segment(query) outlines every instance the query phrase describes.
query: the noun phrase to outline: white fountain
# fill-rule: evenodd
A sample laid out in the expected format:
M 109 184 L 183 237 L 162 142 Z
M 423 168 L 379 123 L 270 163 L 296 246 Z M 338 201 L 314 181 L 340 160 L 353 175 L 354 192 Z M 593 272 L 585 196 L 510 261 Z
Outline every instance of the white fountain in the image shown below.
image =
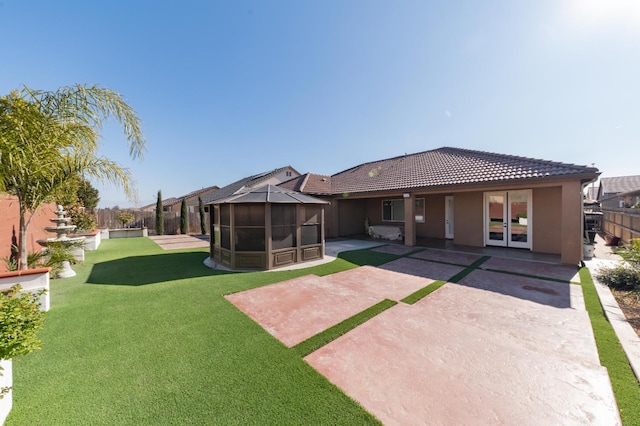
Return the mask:
M 45 230 L 49 232 L 55 232 L 58 236 L 50 238 L 37 240 L 37 243 L 46 248 L 51 243 L 61 243 L 67 245 L 75 244 L 85 240 L 85 237 L 68 237 L 67 234 L 76 229 L 76 225 L 69 225 L 68 223 L 71 219 L 65 217 L 66 212 L 62 205 L 58 205 L 55 212 L 58 217 L 49 219 L 52 222 L 56 223 L 56 226 L 45 227 Z M 57 277 L 64 278 L 75 276 L 76 272 L 72 270 L 71 266 L 69 261 L 63 261 L 61 266 L 62 270 L 58 273 Z M 84 248 L 78 248 L 83 252 L 79 254 L 74 253 L 75 257 L 83 256 Z

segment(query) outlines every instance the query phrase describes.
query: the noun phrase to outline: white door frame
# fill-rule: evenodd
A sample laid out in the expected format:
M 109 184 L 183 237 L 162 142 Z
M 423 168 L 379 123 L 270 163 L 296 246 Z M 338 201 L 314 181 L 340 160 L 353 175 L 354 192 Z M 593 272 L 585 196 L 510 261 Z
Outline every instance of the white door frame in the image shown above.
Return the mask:
M 513 190 L 511 191 L 496 191 L 484 193 L 484 239 L 485 245 L 532 249 L 532 235 L 531 231 L 532 227 L 532 190 Z M 503 236 L 502 240 L 490 239 L 490 227 L 491 223 L 489 199 L 492 196 L 503 196 Z M 527 206 L 527 217 L 522 224 L 513 223 L 511 219 L 512 213 L 512 204 L 510 200 L 510 194 L 514 196 L 522 193 L 526 194 Z M 514 235 L 518 235 L 513 231 L 522 226 L 526 226 L 526 241 L 514 241 Z
M 454 196 L 445 196 L 445 239 L 454 239 Z

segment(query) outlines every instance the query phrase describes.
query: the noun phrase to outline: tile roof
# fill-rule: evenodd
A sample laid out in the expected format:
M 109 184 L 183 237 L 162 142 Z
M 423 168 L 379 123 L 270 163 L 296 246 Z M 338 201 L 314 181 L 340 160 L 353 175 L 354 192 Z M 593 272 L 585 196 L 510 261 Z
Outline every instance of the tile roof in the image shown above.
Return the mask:
M 414 188 L 458 186 L 468 184 L 511 181 L 523 181 L 557 177 L 580 176 L 591 178 L 596 178 L 599 172 L 596 168 L 509 155 L 456 148 L 445 147 L 437 149 L 366 163 L 331 176 L 331 186 L 334 194 L 410 189 Z
M 181 197 L 179 197 L 180 201 L 183 198 L 188 198 L 195 197 L 205 192 L 218 189 L 220 188 L 216 185 L 215 185 L 207 187 L 197 190 L 193 191 Z
M 262 182 L 285 170 L 290 170 L 299 175 L 297 171 L 290 166 L 283 167 L 244 178 L 230 184 L 219 189 L 205 199 L 203 199 L 204 203 L 207 204 L 220 199 L 226 198 L 247 187 L 253 187 Z
M 162 202 L 163 207 L 166 207 L 174 205 L 181 201 L 181 200 L 175 197 L 169 197 L 171 198 L 163 199 Z M 154 202 L 154 206 L 155 208 L 155 204 Z
M 599 196 L 603 196 L 606 194 L 617 194 L 635 191 L 640 189 L 640 175 L 636 175 L 632 176 L 626 176 L 603 178 L 600 179 L 600 187 Z
M 324 195 L 328 195 L 332 194 L 331 180 L 330 176 L 308 173 L 305 174 L 281 183 L 277 186 L 284 188 L 309 194 Z

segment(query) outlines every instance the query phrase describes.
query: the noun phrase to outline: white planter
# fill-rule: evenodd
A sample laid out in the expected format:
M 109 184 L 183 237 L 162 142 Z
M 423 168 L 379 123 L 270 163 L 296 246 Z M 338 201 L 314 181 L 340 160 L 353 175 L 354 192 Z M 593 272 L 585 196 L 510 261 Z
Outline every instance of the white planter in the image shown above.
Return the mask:
M 584 244 L 583 247 L 583 254 L 585 258 L 591 258 L 594 256 L 595 246 L 592 244 Z
M 0 376 L 0 388 L 8 387 L 12 387 L 13 382 L 12 377 L 12 360 L 10 359 L 8 360 L 0 360 L 0 366 L 3 369 L 0 373 L 3 376 Z M 0 399 L 0 425 L 4 424 L 4 423 L 12 408 L 12 389 L 8 393 L 4 394 L 2 399 Z
M 144 237 L 148 236 L 148 228 L 124 228 L 120 229 L 113 229 L 109 230 L 109 239 L 120 238 Z
M 50 310 L 50 279 L 49 274 L 50 268 L 39 268 L 23 271 L 16 271 L 0 273 L 0 291 L 7 290 L 15 285 L 19 283 L 21 286 L 21 291 L 27 291 L 35 293 L 43 289 L 47 291 L 40 297 L 41 310 L 46 311 Z

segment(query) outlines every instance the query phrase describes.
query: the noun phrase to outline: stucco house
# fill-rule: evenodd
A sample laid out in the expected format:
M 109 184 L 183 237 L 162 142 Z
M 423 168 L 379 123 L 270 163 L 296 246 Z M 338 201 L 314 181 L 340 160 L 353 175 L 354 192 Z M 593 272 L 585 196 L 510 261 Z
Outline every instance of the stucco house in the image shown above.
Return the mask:
M 622 207 L 633 205 L 633 197 L 635 193 L 640 192 L 640 175 L 632 176 L 606 177 L 601 178 L 597 198 L 603 208 L 624 208 Z
M 300 173 L 290 166 L 285 166 L 273 170 L 246 177 L 238 180 L 217 190 L 211 194 L 202 197 L 205 204 L 209 204 L 214 201 L 229 197 L 233 195 L 266 185 L 278 185 L 283 182 L 300 176 Z
M 278 186 L 329 200 L 331 204 L 325 208 L 325 234 L 327 238 L 363 234 L 367 225 L 379 232 L 396 229 L 403 234 L 405 245 L 414 246 L 422 239 L 450 239 L 455 244 L 476 247 L 496 246 L 523 249 L 539 253 L 557 254 L 563 264 L 577 264 L 582 259 L 584 230 L 582 209 L 584 187 L 598 178 L 600 171 L 592 167 L 465 149 L 445 147 L 362 164 L 330 176 L 307 173 L 292 179 Z

